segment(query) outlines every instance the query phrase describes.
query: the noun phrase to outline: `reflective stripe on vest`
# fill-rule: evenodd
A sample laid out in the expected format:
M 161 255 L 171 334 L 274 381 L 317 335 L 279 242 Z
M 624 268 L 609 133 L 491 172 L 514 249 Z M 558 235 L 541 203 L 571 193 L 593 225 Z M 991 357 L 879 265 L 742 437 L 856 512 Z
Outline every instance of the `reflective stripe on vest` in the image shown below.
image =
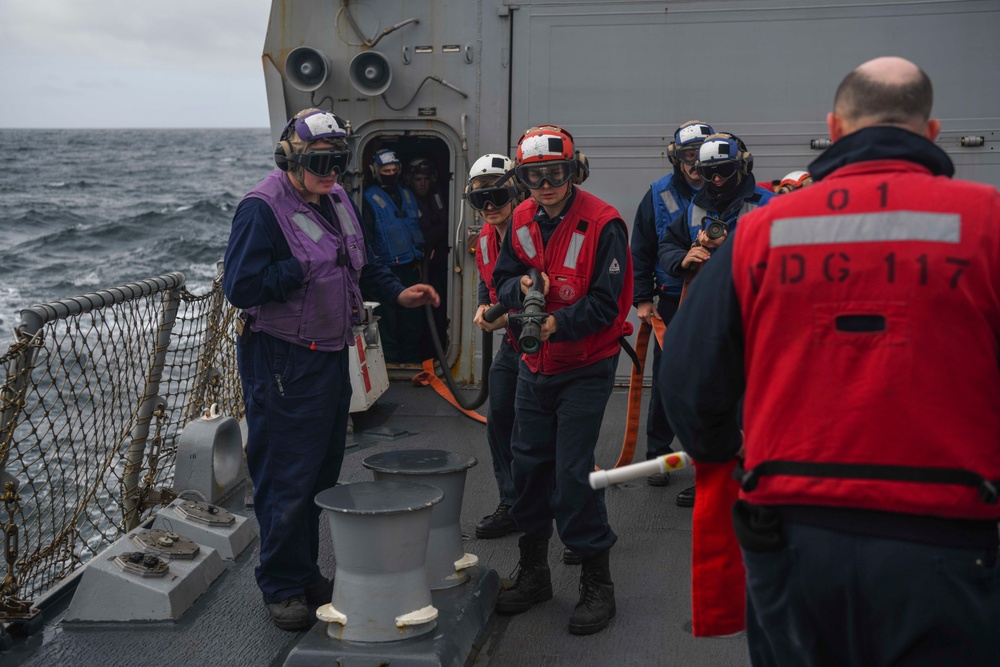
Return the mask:
M 348 210 L 344 203 L 335 198 L 334 201 L 334 207 L 337 217 L 340 222 L 343 231 L 346 236 L 354 236 L 358 235 L 358 231 L 353 222 L 354 216 Z
M 291 219 L 301 231 L 302 231 L 314 242 L 318 242 L 325 233 L 319 225 L 303 213 L 297 212 L 291 216 Z
M 777 219 L 772 223 L 770 241 L 772 247 L 819 244 L 883 241 L 933 241 L 949 243 L 960 243 L 961 216 L 957 214 L 927 213 L 908 211 L 898 211 L 831 216 L 818 216 Z
M 670 190 L 663 189 L 660 194 L 661 199 L 669 212 L 672 214 L 676 214 L 679 210 L 679 205 Z
M 564 267 L 570 269 L 576 269 L 577 262 L 585 240 L 585 235 L 579 231 L 575 231 L 570 238 L 563 264 Z
M 484 264 L 490 264 L 489 249 L 489 240 L 487 236 L 484 235 L 480 237 L 480 250 L 482 258 Z
M 525 226 L 517 228 L 516 232 L 518 239 L 527 258 L 532 259 L 537 255 L 537 251 L 532 240 L 529 227 Z

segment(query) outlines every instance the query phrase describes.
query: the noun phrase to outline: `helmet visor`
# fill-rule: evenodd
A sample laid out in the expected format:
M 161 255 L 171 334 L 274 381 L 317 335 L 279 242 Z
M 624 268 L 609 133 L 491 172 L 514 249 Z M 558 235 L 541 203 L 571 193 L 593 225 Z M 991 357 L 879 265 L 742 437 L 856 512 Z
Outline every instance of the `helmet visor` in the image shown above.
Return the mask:
M 712 181 L 717 175 L 724 180 L 732 178 L 736 173 L 738 167 L 736 161 L 728 161 L 715 164 L 701 164 L 696 167 L 697 172 L 705 181 Z
M 466 197 L 471 207 L 477 211 L 485 211 L 488 205 L 492 205 L 496 209 L 502 208 L 511 202 L 516 194 L 516 189 L 512 186 L 504 186 L 479 189 L 470 191 Z
M 351 158 L 351 151 L 320 150 L 311 152 L 293 154 L 290 159 L 314 175 L 322 177 L 328 176 L 332 171 L 342 175 L 346 171 Z
M 516 165 L 515 172 L 517 177 L 528 189 L 536 189 L 542 186 L 543 182 L 548 182 L 551 187 L 559 187 L 570 181 L 576 170 L 576 164 L 572 161 L 549 161 L 547 162 Z

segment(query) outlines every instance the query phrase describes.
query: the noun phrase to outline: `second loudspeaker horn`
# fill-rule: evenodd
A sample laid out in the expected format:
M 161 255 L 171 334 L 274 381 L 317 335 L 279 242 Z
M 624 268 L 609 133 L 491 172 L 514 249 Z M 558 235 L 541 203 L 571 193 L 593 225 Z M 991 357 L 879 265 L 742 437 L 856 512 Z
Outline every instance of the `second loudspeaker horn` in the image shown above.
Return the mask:
M 386 56 L 376 51 L 368 51 L 359 54 L 352 59 L 349 69 L 349 78 L 352 85 L 360 92 L 366 95 L 373 96 L 383 93 L 390 85 L 392 78 L 391 68 Z

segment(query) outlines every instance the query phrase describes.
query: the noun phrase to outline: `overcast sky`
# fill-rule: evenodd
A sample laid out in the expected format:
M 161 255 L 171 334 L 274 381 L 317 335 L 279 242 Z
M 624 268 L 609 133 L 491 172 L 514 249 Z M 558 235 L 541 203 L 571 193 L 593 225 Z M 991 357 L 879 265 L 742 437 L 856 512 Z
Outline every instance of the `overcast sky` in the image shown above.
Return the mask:
M 261 59 L 271 0 L 167 0 L 159 3 L 146 0 L 0 0 L 0 128 L 215 127 L 268 127 L 268 117 Z

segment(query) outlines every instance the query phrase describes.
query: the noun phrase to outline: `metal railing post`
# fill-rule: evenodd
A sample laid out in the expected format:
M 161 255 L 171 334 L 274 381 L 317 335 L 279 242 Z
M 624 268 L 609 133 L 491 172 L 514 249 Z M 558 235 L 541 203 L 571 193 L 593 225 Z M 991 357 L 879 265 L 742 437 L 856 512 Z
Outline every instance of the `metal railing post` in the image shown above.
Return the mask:
M 138 407 L 125 460 L 125 465 L 122 484 L 123 529 L 127 532 L 138 526 L 140 514 L 139 482 L 141 475 L 143 458 L 150 429 L 150 424 L 160 398 L 159 389 L 172 332 L 180 302 L 179 290 L 175 289 L 163 292 L 162 301 L 163 306 L 153 350 L 152 359 L 142 398 Z

